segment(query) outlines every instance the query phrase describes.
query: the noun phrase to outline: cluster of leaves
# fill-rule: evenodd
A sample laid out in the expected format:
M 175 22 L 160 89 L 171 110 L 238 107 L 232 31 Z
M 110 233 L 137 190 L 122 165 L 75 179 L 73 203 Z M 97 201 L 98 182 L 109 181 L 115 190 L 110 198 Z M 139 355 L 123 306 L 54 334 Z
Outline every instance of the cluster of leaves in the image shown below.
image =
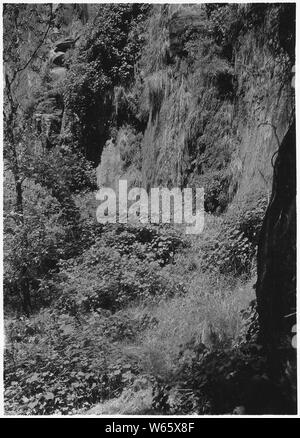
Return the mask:
M 223 220 L 222 229 L 217 237 L 208 243 L 207 250 L 203 258 L 206 269 L 217 270 L 224 274 L 244 275 L 242 274 L 250 275 L 252 270 L 257 248 L 259 233 L 265 213 L 266 205 L 266 198 L 260 198 L 254 208 L 249 209 L 249 206 L 245 206 L 239 210 L 236 208 Z
M 147 302 L 159 297 L 175 294 L 180 286 L 167 275 L 162 268 L 166 264 L 172 261 L 177 248 L 183 245 L 183 241 L 173 232 L 160 233 L 153 227 L 116 225 L 108 228 L 94 244 L 79 257 L 64 262 L 61 266 L 57 286 L 60 297 L 57 303 L 58 308 L 75 315 L 82 312 L 89 312 L 100 308 L 109 309 L 114 311 L 131 303 L 139 301 Z
M 258 341 L 258 318 L 255 299 L 248 307 L 240 312 L 243 323 L 240 327 L 240 332 L 235 342 L 229 346 L 215 342 L 209 346 L 203 344 L 197 337 L 193 337 L 188 343 L 184 343 L 178 353 L 176 365 L 171 374 L 160 374 L 155 376 L 155 383 L 153 387 L 153 400 L 152 407 L 157 412 L 175 415 L 192 414 L 267 414 L 285 412 L 294 412 L 296 407 L 295 374 L 295 363 L 289 361 L 281 378 L 272 379 L 266 354 L 263 348 Z
M 23 215 L 14 208 L 16 174 L 10 188 L 6 190 L 5 211 L 5 300 L 17 311 L 25 280 L 37 307 L 49 304 L 51 297 L 56 296 L 55 305 L 31 318 L 13 319 L 7 328 L 7 347 L 5 357 L 5 399 L 7 412 L 31 414 L 71 413 L 120 394 L 122 390 L 133 382 L 140 371 L 135 361 L 125 356 L 119 342 L 133 341 L 138 333 L 159 322 L 146 314 L 135 322 L 119 310 L 134 304 L 149 304 L 185 291 L 183 281 L 179 282 L 173 271 L 179 266 L 173 264 L 175 253 L 185 246 L 184 238 L 170 228 L 131 225 L 95 226 L 88 217 L 83 224 L 74 197 L 96 187 L 91 169 L 83 155 L 63 145 L 41 154 L 24 152 L 24 140 L 21 130 L 15 137 L 23 191 Z M 137 84 L 133 92 L 127 90 L 134 80 L 134 65 L 139 58 L 145 39 L 143 27 L 150 5 L 103 5 L 92 23 L 88 23 L 78 46 L 65 62 L 69 70 L 64 86 L 64 105 L 80 119 L 78 142 L 86 157 L 98 160 L 99 146 L 112 132 L 112 125 L 118 126 L 128 119 L 127 110 L 137 112 L 138 99 L 134 93 L 141 92 L 143 85 Z M 183 413 L 227 413 L 242 404 L 248 413 L 273 413 L 280 408 L 272 404 L 273 400 L 282 401 L 281 391 L 267 376 L 266 360 L 254 338 L 257 332 L 257 315 L 253 307 L 244 311 L 245 322 L 238 345 L 231 349 L 220 348 L 220 344 L 210 351 L 203 345 L 192 343 L 182 347 L 171 388 L 167 382 L 159 382 L 154 391 L 154 409 L 160 412 Z M 207 5 L 202 24 L 197 32 L 186 33 L 183 47 L 181 69 L 192 67 L 198 110 L 188 123 L 190 131 L 188 145 L 191 160 L 195 159 L 194 169 L 200 174 L 206 172 L 207 163 L 213 162 L 219 171 L 228 162 L 228 146 L 231 140 L 231 102 L 235 92 L 232 45 L 241 29 L 241 16 L 252 17 L 249 23 L 256 29 L 266 20 L 258 16 L 260 11 L 266 12 L 269 6 L 255 6 L 243 9 L 236 5 Z M 258 235 L 265 209 L 264 200 L 252 206 L 234 212 L 224 220 L 219 234 L 204 249 L 203 261 L 206 269 L 234 275 L 250 274 L 257 246 Z M 158 85 L 159 93 L 164 91 L 160 75 L 155 75 L 160 68 L 172 61 L 167 38 L 164 32 L 155 42 L 154 52 L 145 50 L 142 65 L 147 75 L 151 71 L 153 85 Z M 208 211 L 223 210 L 228 204 L 223 184 L 229 182 L 217 173 L 207 190 L 206 205 Z M 133 130 L 120 154 L 126 171 L 132 163 L 140 170 L 142 137 Z M 271 16 L 268 30 L 275 23 L 273 37 L 268 31 L 271 46 L 281 51 L 278 36 L 281 16 L 285 14 L 285 6 L 279 6 Z M 185 274 L 188 281 L 197 264 L 192 263 Z M 16 19 L 24 14 L 22 8 L 16 8 Z M 212 113 L 221 116 L 215 118 L 223 130 L 217 129 Z M 18 30 L 11 42 L 17 45 Z M 214 131 L 223 139 L 215 142 Z M 266 397 L 259 401 L 260 392 Z M 6 158 L 13 163 L 13 155 Z M 143 82 L 142 73 L 137 80 Z M 203 94 L 205 87 L 210 90 Z
M 27 281 L 31 290 L 38 294 L 40 280 L 54 268 L 58 260 L 64 256 L 66 250 L 65 245 L 69 229 L 64 226 L 59 202 L 43 187 L 28 180 L 24 188 L 24 213 L 22 222 L 14 207 L 14 195 L 11 185 L 11 175 L 7 174 L 5 190 L 4 215 L 4 228 L 5 232 L 4 247 L 4 294 L 6 306 L 11 306 L 15 309 L 21 310 L 21 303 L 20 298 L 22 290 L 23 281 Z M 38 297 L 32 297 L 38 301 Z
M 227 350 L 221 349 L 210 352 L 205 349 L 197 352 L 193 351 L 193 355 L 189 357 L 189 361 L 184 364 L 182 370 L 180 371 L 181 383 L 183 387 L 193 388 L 198 400 L 198 405 L 199 413 L 208 413 L 207 409 L 213 414 L 232 413 L 235 407 L 246 405 L 248 413 L 250 408 L 247 398 L 251 397 L 249 393 L 251 386 L 255 383 L 251 380 L 255 376 L 264 376 L 266 368 L 266 358 L 260 354 L 260 347 L 255 345 L 244 350 L 240 349 L 233 349 Z
M 62 188 L 69 193 L 69 196 L 84 191 L 92 190 L 96 189 L 96 179 L 95 172 L 91 165 L 79 151 L 74 151 L 71 146 L 63 146 L 55 147 L 43 154 L 36 154 L 32 156 L 26 170 L 26 175 L 32 178 L 42 185 L 52 190 L 52 192 L 58 199 L 62 192 Z
M 123 225 L 119 224 L 116 226 L 106 226 L 103 231 L 103 241 L 106 245 L 115 249 L 122 255 L 134 256 L 141 260 L 156 261 L 162 266 L 173 261 L 174 257 L 176 251 L 187 246 L 188 242 L 184 238 L 184 236 L 175 231 L 172 227 L 134 224 Z
M 69 414 L 120 394 L 123 388 L 131 384 L 138 372 L 137 364 L 121 354 L 117 343 L 113 341 L 116 328 L 116 322 L 110 320 L 102 314 L 95 313 L 75 318 L 69 315 L 48 310 L 40 313 L 36 318 L 30 320 L 25 318 L 11 320 L 6 330 L 8 340 L 5 358 L 5 404 L 7 412 L 22 414 Z M 124 322 L 122 331 L 125 339 L 128 331 Z
M 258 318 L 257 305 L 256 300 L 252 300 L 247 308 L 246 308 L 241 311 L 242 315 L 242 320 L 243 322 L 238 339 L 237 338 L 236 346 L 240 346 L 245 345 L 248 343 L 255 343 L 258 341 L 259 327 Z
M 294 411 L 296 406 L 295 389 L 291 390 L 294 368 L 288 362 L 285 374 L 281 380 L 277 381 L 271 380 L 267 359 L 262 346 L 255 342 L 257 331 L 257 316 L 252 308 L 245 317 L 245 329 L 241 334 L 240 343 L 232 348 L 218 348 L 211 350 L 207 349 L 203 344 L 185 346 L 180 355 L 176 372 L 171 386 L 162 380 L 157 380 L 153 402 L 153 408 L 168 414 L 188 414 L 192 412 L 200 415 L 207 414 L 213 415 L 228 414 L 273 414 Z M 254 324 L 256 327 L 253 332 Z
M 110 128 L 111 128 L 114 111 L 113 101 L 114 87 L 121 86 L 126 89 L 132 82 L 134 78 L 134 65 L 139 56 L 143 41 L 143 33 L 142 24 L 147 16 L 150 6 L 141 4 L 125 4 L 121 5 L 102 5 L 93 22 L 86 25 L 86 31 L 69 63 L 69 71 L 64 86 L 64 101 L 66 106 L 80 118 L 80 138 L 78 139 L 81 149 L 86 152 L 89 158 L 93 158 L 93 151 L 98 150 L 99 144 L 99 138 L 103 138 L 103 146 L 108 138 Z M 104 132 L 99 127 L 99 118 L 103 118 Z
M 222 46 L 224 55 L 232 54 L 232 45 L 240 35 L 252 29 L 259 34 L 263 28 L 262 37 L 266 42 L 275 55 L 280 56 L 284 51 L 290 56 L 291 60 L 294 58 L 295 44 L 295 10 L 294 5 L 286 5 L 280 4 L 276 5 L 260 4 L 236 5 L 216 4 L 212 5 L 205 5 L 211 28 L 211 32 L 213 32 L 217 41 Z
M 209 175 L 209 176 L 205 185 L 204 205 L 205 211 L 213 213 L 222 213 L 227 206 L 229 201 L 228 194 L 229 178 L 220 173 Z
M 49 303 L 50 296 L 43 285 L 44 280 L 55 271 L 59 260 L 75 256 L 86 244 L 90 237 L 91 231 L 87 229 L 89 224 L 82 224 L 80 212 L 74 201 L 74 196 L 81 192 L 95 188 L 95 177 L 90 166 L 84 157 L 79 154 L 75 156 L 69 148 L 64 149 L 56 147 L 47 153 L 33 153 L 29 148 L 22 154 L 22 198 L 23 212 L 22 216 L 16 211 L 15 202 L 15 179 L 11 171 L 6 170 L 4 212 L 5 240 L 4 260 L 5 264 L 5 278 L 4 282 L 6 304 L 15 309 L 21 310 L 21 303 L 22 289 L 26 280 L 32 300 L 32 308 L 36 308 Z

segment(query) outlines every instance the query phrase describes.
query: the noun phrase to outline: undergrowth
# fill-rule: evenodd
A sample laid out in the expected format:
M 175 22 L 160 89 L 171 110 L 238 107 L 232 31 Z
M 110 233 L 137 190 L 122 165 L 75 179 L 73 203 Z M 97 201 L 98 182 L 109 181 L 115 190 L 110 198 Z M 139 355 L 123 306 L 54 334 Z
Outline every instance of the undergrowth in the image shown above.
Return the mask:
M 7 412 L 29 414 L 74 413 L 119 396 L 123 390 L 132 388 L 139 376 L 145 375 L 145 386 L 155 387 L 157 381 L 170 385 L 179 371 L 178 365 L 185 356 L 187 361 L 203 345 L 210 350 L 221 348 L 232 348 L 243 330 L 243 316 L 241 311 L 253 297 L 252 279 L 247 283 L 239 278 L 217 275 L 203 270 L 201 246 L 206 239 L 218 234 L 219 224 L 224 219 L 208 215 L 206 234 L 199 236 L 199 242 L 185 236 L 171 226 L 111 225 L 99 228 L 93 244 L 80 255 L 62 263 L 56 276 L 51 279 L 51 285 L 44 284 L 51 290 L 54 307 L 40 311 L 30 318 L 12 316 L 7 319 L 6 331 L 7 341 L 5 357 L 5 396 Z
M 258 320 L 254 295 L 256 256 L 259 234 L 268 201 L 267 193 L 261 194 L 248 175 L 248 184 L 255 194 L 250 200 L 249 191 L 236 196 L 245 167 L 238 153 L 242 150 L 241 130 L 251 122 L 255 127 L 273 102 L 287 91 L 286 83 L 292 60 L 292 41 L 287 29 L 285 44 L 280 38 L 280 19 L 285 10 L 283 5 L 127 5 L 105 5 L 87 25 L 73 52 L 66 59 L 67 73 L 60 90 L 65 109 L 74 114 L 68 146 L 64 141 L 24 162 L 24 223 L 19 225 L 14 209 L 14 181 L 7 179 L 7 196 L 5 292 L 6 307 L 5 390 L 5 413 L 10 414 L 71 414 L 91 412 L 94 406 L 100 404 L 99 410 L 118 409 L 112 400 L 127 403 L 134 411 L 164 414 L 291 413 L 295 405 L 295 368 L 288 362 L 281 382 L 271 381 L 265 353 L 257 341 Z M 94 180 L 88 160 L 97 164 L 102 150 L 109 143 L 120 154 L 120 170 L 130 185 L 149 187 L 205 187 L 205 228 L 200 236 L 185 236 L 180 228 L 135 224 L 99 226 L 95 220 Z M 26 284 L 32 295 L 32 313 L 28 318 L 21 314 L 20 295 Z M 189 25 L 181 27 L 186 18 Z M 14 249 L 22 246 L 23 252 Z

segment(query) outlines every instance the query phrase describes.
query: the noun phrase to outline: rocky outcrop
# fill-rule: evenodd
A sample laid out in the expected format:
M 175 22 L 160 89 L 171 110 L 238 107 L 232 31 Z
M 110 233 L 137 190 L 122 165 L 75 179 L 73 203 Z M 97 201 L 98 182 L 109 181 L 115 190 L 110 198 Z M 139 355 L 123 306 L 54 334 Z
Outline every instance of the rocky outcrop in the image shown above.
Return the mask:
M 71 38 L 66 38 L 55 43 L 55 47 L 51 50 L 50 55 L 50 63 L 56 66 L 61 67 L 64 65 L 65 57 L 65 53 L 69 50 L 73 49 L 75 45 L 75 39 Z
M 43 147 L 50 148 L 62 140 L 70 140 L 70 130 L 75 116 L 65 109 L 63 103 L 63 99 L 60 93 L 60 84 L 64 79 L 67 73 L 67 67 L 65 63 L 66 54 L 74 48 L 81 34 L 82 28 L 89 18 L 93 18 L 98 9 L 98 5 L 62 4 L 53 5 L 54 18 L 54 26 L 49 34 L 49 36 L 52 41 L 52 47 L 49 53 L 46 69 L 49 77 L 44 95 L 40 97 L 36 107 L 34 116 L 36 131 L 40 136 Z
M 54 65 L 62 67 L 64 65 L 64 61 L 65 53 L 63 52 L 54 52 L 52 56 L 51 57 L 51 61 Z
M 67 37 L 56 42 L 50 52 L 49 59 L 49 75 L 51 79 L 50 86 L 54 91 L 46 92 L 45 97 L 41 99 L 36 108 L 35 118 L 36 130 L 41 135 L 43 146 L 49 148 L 54 144 L 55 144 L 60 136 L 66 137 L 69 135 L 64 135 L 64 131 L 69 123 L 66 120 L 67 117 L 64 111 L 62 96 L 57 92 L 59 82 L 65 78 L 67 71 L 67 69 L 64 64 L 66 52 L 74 48 L 76 40 L 73 38 Z
M 75 40 L 72 38 L 64 38 L 66 39 L 56 42 L 54 51 L 57 52 L 65 53 L 67 51 L 75 47 Z
M 184 9 L 184 8 L 180 9 L 173 14 L 170 20 L 168 25 L 169 43 L 170 53 L 172 57 L 177 55 L 181 56 L 184 52 L 184 44 L 187 40 L 187 36 L 190 37 L 193 32 L 198 30 L 201 28 L 203 21 L 201 15 L 198 8 L 195 11 L 191 8 Z
M 54 82 L 60 81 L 64 79 L 66 75 L 67 71 L 68 70 L 64 67 L 59 67 L 59 66 L 51 69 L 49 73 L 52 80 Z
M 153 31 L 153 35 L 165 35 L 163 27 L 168 30 L 166 48 L 168 56 L 159 51 L 160 61 L 157 69 L 144 77 L 148 121 L 143 140 L 143 161 L 142 165 L 143 183 L 145 187 L 161 185 L 180 186 L 202 186 L 212 199 L 210 212 L 222 212 L 234 201 L 239 203 L 259 193 L 268 198 L 271 192 L 273 170 L 272 158 L 287 131 L 294 105 L 294 94 L 284 67 L 285 59 L 278 61 L 262 28 L 243 30 L 229 45 L 220 46 L 216 51 L 208 31 L 202 28 L 207 26 L 202 6 L 180 6 L 164 21 L 159 22 L 160 29 Z M 202 50 L 198 63 L 189 69 L 186 55 L 187 43 L 191 43 L 194 48 L 191 56 Z M 273 33 L 272 15 L 265 14 L 265 25 Z M 207 46 L 196 45 L 203 37 Z M 206 58 L 208 49 L 213 54 Z
M 50 148 L 60 134 L 61 124 L 61 120 L 63 112 L 63 105 L 61 97 L 59 94 L 51 91 L 45 94 L 44 98 L 41 98 L 37 105 L 34 117 L 36 129 L 37 133 L 40 135 L 42 142 L 43 148 Z

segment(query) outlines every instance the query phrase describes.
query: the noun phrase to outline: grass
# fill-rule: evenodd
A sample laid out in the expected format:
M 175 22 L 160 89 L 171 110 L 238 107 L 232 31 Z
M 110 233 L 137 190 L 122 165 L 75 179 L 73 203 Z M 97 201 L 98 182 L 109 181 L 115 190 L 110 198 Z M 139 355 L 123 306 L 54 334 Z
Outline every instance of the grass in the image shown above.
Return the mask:
M 193 275 L 186 294 L 162 301 L 157 305 L 148 310 L 152 319 L 158 323 L 152 326 L 140 335 L 135 343 L 128 348 L 129 352 L 138 357 L 145 372 L 156 377 L 171 381 L 173 375 L 176 371 L 180 354 L 190 348 L 194 349 L 203 344 L 209 349 L 213 349 L 222 346 L 223 348 L 232 346 L 239 336 L 242 324 L 241 310 L 247 307 L 250 301 L 254 298 L 253 279 L 245 283 L 238 281 L 234 286 L 232 281 L 221 277 L 217 278 L 204 273 L 200 275 Z M 141 309 L 135 309 L 139 313 Z
M 151 387 L 147 387 L 149 388 L 134 390 L 136 389 L 128 389 L 124 391 L 120 397 L 112 399 L 100 404 L 98 404 L 86 411 L 83 411 L 84 414 L 89 415 L 144 415 L 153 414 L 152 405 L 152 391 Z
M 190 244 L 174 253 L 174 262 L 161 267 L 156 273 L 164 279 L 164 283 L 170 292 L 168 296 L 163 293 L 154 300 L 130 301 L 117 312 L 105 314 L 94 312 L 80 316 L 80 321 L 65 313 L 51 317 L 48 311 L 41 311 L 26 323 L 26 333 L 13 333 L 7 327 L 7 332 L 14 335 L 15 341 L 10 344 L 7 359 L 15 365 L 26 364 L 29 356 L 34 364 L 26 376 L 18 376 L 24 388 L 29 391 L 28 404 L 38 403 L 39 412 L 54 409 L 50 402 L 40 401 L 35 381 L 30 382 L 39 371 L 38 361 L 41 356 L 45 362 L 43 371 L 46 376 L 42 383 L 48 392 L 53 393 L 63 413 L 73 404 L 72 413 L 101 414 L 137 414 L 152 413 L 153 382 L 160 381 L 166 382 L 176 391 L 176 376 L 180 375 L 182 365 L 189 362 L 204 345 L 209 351 L 230 349 L 237 344 L 243 322 L 241 312 L 254 297 L 253 277 L 246 281 L 239 277 L 212 273 L 211 268 L 204 270 L 203 258 L 211 245 L 211 241 L 217 239 L 228 213 L 218 216 L 206 213 L 204 231 L 200 235 L 186 237 Z M 94 395 L 91 381 L 79 378 L 73 383 L 79 387 L 73 402 L 68 399 L 69 392 L 64 379 L 71 379 L 73 374 L 78 375 L 79 371 L 97 381 L 105 375 L 109 375 L 109 381 L 104 385 L 106 392 Z M 7 412 L 16 409 L 27 410 L 26 406 L 20 407 L 19 391 L 11 384 L 7 396 Z M 89 193 L 76 199 L 77 204 L 86 211 L 87 218 L 92 216 L 94 199 Z M 69 355 L 75 356 L 74 369 L 72 364 L 57 374 L 62 361 L 70 362 Z M 14 331 L 24 326 L 24 322 L 13 322 Z M 80 349 L 80 363 L 76 359 L 78 341 L 82 342 Z M 56 371 L 55 380 L 48 365 L 51 361 Z M 179 224 L 175 229 L 180 237 L 183 230 Z M 92 284 L 91 274 L 86 277 L 87 285 Z M 86 284 L 82 289 L 83 296 L 87 293 Z M 85 360 L 86 368 L 80 366 Z M 58 392 L 58 387 L 63 388 L 62 393 Z M 141 386 L 136 383 L 144 379 Z M 51 357 L 56 354 L 55 363 Z M 82 397 L 88 398 L 83 404 Z
M 76 374 L 84 359 L 88 368 L 82 371 L 98 379 L 102 372 L 114 377 L 116 371 L 127 377 L 122 365 L 126 365 L 134 371 L 127 383 L 109 383 L 107 400 L 99 396 L 92 408 L 90 398 L 84 406 L 77 400 L 74 409 L 87 414 L 143 414 L 152 412 L 152 381 L 161 379 L 172 384 L 182 358 L 191 357 L 203 343 L 210 350 L 234 347 L 241 330 L 242 323 L 241 310 L 245 308 L 254 297 L 253 284 L 255 280 L 251 279 L 246 282 L 239 278 L 227 277 L 203 271 L 202 258 L 207 242 L 221 230 L 223 218 L 206 214 L 204 232 L 198 236 L 190 236 L 191 246 L 180 250 L 175 257 L 174 263 L 160 268 L 159 274 L 164 277 L 169 288 L 175 288 L 172 297 L 161 296 L 157 301 L 133 303 L 114 314 L 105 315 L 93 313 L 80 318 L 80 336 L 74 318 L 65 314 L 54 320 L 47 311 L 42 311 L 27 322 L 28 336 L 21 335 L 22 344 L 18 340 L 11 345 L 15 348 L 7 353 L 14 354 L 13 363 L 25 363 L 29 355 L 37 366 L 36 360 L 40 355 L 48 364 L 48 360 L 59 348 L 60 354 L 54 365 L 57 369 L 61 361 L 67 360 L 69 346 L 72 352 L 81 338 L 86 346 L 80 350 L 80 362 L 75 362 Z M 45 380 L 48 386 L 58 399 L 62 409 L 68 409 L 68 388 L 60 396 L 55 385 L 60 378 L 63 386 L 64 374 L 55 377 L 55 383 L 51 376 Z M 19 402 L 14 400 L 14 405 L 9 398 L 7 410 L 11 411 Z M 33 392 L 30 397 L 36 397 L 34 383 L 30 387 Z M 88 195 L 84 200 L 87 205 L 92 202 Z M 102 356 L 104 363 L 97 363 Z M 74 384 L 82 385 L 81 380 Z M 20 328 L 25 325 L 21 321 Z

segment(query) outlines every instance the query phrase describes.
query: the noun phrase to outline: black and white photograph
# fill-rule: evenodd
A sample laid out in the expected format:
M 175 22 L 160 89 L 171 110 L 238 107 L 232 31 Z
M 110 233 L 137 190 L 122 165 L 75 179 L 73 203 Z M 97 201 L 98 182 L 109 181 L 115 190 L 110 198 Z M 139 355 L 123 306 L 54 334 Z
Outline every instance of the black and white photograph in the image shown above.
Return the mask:
M 13 1 L 2 4 L 2 182 L 2 239 L 1 354 L 3 358 L 2 417 L 112 417 L 104 432 L 123 432 L 142 436 L 142 427 L 127 418 L 181 418 L 230 417 L 297 417 L 296 186 L 296 47 L 296 2 L 202 2 L 53 3 Z M 194 423 L 149 423 L 150 432 L 191 432 Z M 112 420 L 126 416 L 127 426 Z

